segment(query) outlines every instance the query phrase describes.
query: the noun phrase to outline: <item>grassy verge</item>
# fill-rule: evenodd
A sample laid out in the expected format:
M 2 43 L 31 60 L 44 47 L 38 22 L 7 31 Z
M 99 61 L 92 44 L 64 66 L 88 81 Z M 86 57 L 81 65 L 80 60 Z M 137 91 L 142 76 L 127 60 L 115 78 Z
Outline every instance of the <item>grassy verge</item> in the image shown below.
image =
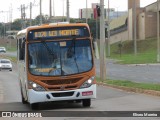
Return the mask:
M 151 90 L 160 91 L 160 84 L 146 83 L 138 83 L 126 80 L 107 80 L 103 81 L 103 83 L 108 84 L 106 85 L 120 86 L 130 88 L 140 89 L 147 90 Z M 100 78 L 97 77 L 96 79 L 98 83 L 101 83 L 102 81 L 101 82 Z
M 151 63 L 156 63 L 157 61 L 157 39 L 155 38 L 149 38 L 145 40 L 141 40 L 137 41 L 137 55 L 134 55 L 134 50 L 133 41 L 127 41 L 123 42 L 116 43 L 112 45 L 111 46 L 111 57 L 112 59 L 116 59 L 120 60 L 119 63 L 126 64 L 134 64 Z M 119 45 L 120 43 L 122 44 L 122 46 L 120 50 Z
M 0 58 L 5 59 L 9 59 L 13 62 L 17 62 L 17 58 L 15 57 L 8 56 L 4 55 L 0 55 Z
M 156 53 L 154 52 L 150 53 L 152 52 L 148 53 L 139 53 L 135 56 L 134 54 L 125 54 L 120 57 L 121 56 L 113 56 L 110 58 L 115 59 L 119 60 L 118 63 L 125 64 L 140 64 L 153 63 L 157 63 Z
M 17 48 L 13 46 L 11 47 L 7 47 L 7 51 L 13 52 L 18 50 L 17 49 Z

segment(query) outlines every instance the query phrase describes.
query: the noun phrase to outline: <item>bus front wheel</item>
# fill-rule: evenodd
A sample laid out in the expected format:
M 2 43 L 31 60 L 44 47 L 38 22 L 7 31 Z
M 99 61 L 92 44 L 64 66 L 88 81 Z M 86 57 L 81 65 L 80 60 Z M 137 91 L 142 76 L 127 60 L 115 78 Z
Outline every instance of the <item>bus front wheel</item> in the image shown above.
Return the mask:
M 22 97 L 21 100 L 22 98 L 22 103 L 25 104 L 29 103 L 24 99 L 23 95 L 20 97 Z
M 85 99 L 82 101 L 83 107 L 90 107 L 91 103 L 91 99 Z
M 27 104 L 28 103 L 27 100 L 25 100 L 22 90 L 22 86 L 20 86 L 21 88 L 21 99 L 23 104 Z

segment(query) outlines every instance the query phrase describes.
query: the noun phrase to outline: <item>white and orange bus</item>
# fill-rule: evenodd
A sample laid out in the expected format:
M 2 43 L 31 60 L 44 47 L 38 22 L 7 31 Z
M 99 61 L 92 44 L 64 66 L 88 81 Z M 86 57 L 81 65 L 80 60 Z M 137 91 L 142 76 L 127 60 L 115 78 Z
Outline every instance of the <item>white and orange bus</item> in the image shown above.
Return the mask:
M 58 101 L 73 101 L 82 102 L 83 107 L 89 107 L 91 104 L 91 99 L 96 97 L 96 87 L 95 72 L 94 57 L 92 39 L 88 25 L 84 23 L 76 23 L 72 24 L 68 23 L 64 24 L 60 23 L 51 24 L 29 27 L 23 30 L 19 31 L 17 35 L 18 57 L 18 67 L 19 73 L 18 78 L 20 82 L 21 93 L 22 97 L 22 102 L 30 104 L 32 109 L 37 109 L 38 105 L 43 102 Z

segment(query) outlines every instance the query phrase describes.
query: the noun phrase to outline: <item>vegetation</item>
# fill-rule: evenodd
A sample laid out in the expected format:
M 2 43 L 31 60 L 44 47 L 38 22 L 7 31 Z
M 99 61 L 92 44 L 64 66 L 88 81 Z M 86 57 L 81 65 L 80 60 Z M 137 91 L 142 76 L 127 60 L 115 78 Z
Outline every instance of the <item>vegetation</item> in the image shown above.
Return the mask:
M 160 91 L 160 84 L 155 83 L 157 84 L 149 83 L 139 83 L 126 80 L 107 80 L 103 81 L 103 83 L 108 84 L 106 85 L 120 86 L 130 88 L 140 89 L 147 90 L 151 90 Z M 96 77 L 97 82 L 102 82 L 100 79 L 101 78 Z
M 137 41 L 137 55 L 134 55 L 134 50 L 133 41 L 128 41 L 116 43 L 112 45 L 111 46 L 111 58 L 120 60 L 119 63 L 128 64 L 133 64 L 150 63 L 156 63 L 157 57 L 156 58 L 157 54 L 157 39 L 155 38 L 149 38 L 145 40 L 141 40 Z M 122 47 L 120 49 L 120 45 L 121 43 Z
M 15 57 L 3 55 L 0 55 L 0 59 L 7 59 L 11 60 L 11 61 L 16 63 L 17 62 L 17 58 Z

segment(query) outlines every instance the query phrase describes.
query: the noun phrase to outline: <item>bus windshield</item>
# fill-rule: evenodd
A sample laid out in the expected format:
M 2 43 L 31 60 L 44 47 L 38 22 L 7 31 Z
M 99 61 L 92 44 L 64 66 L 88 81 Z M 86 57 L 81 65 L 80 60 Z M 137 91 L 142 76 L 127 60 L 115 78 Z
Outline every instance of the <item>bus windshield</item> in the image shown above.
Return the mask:
M 32 72 L 30 73 L 35 75 L 54 76 L 61 76 L 75 74 L 81 73 L 89 71 L 93 67 L 93 63 L 91 49 L 91 44 L 89 39 L 82 40 L 74 39 L 73 40 L 55 41 L 48 41 L 29 43 L 28 46 L 28 51 L 29 67 L 29 71 Z

